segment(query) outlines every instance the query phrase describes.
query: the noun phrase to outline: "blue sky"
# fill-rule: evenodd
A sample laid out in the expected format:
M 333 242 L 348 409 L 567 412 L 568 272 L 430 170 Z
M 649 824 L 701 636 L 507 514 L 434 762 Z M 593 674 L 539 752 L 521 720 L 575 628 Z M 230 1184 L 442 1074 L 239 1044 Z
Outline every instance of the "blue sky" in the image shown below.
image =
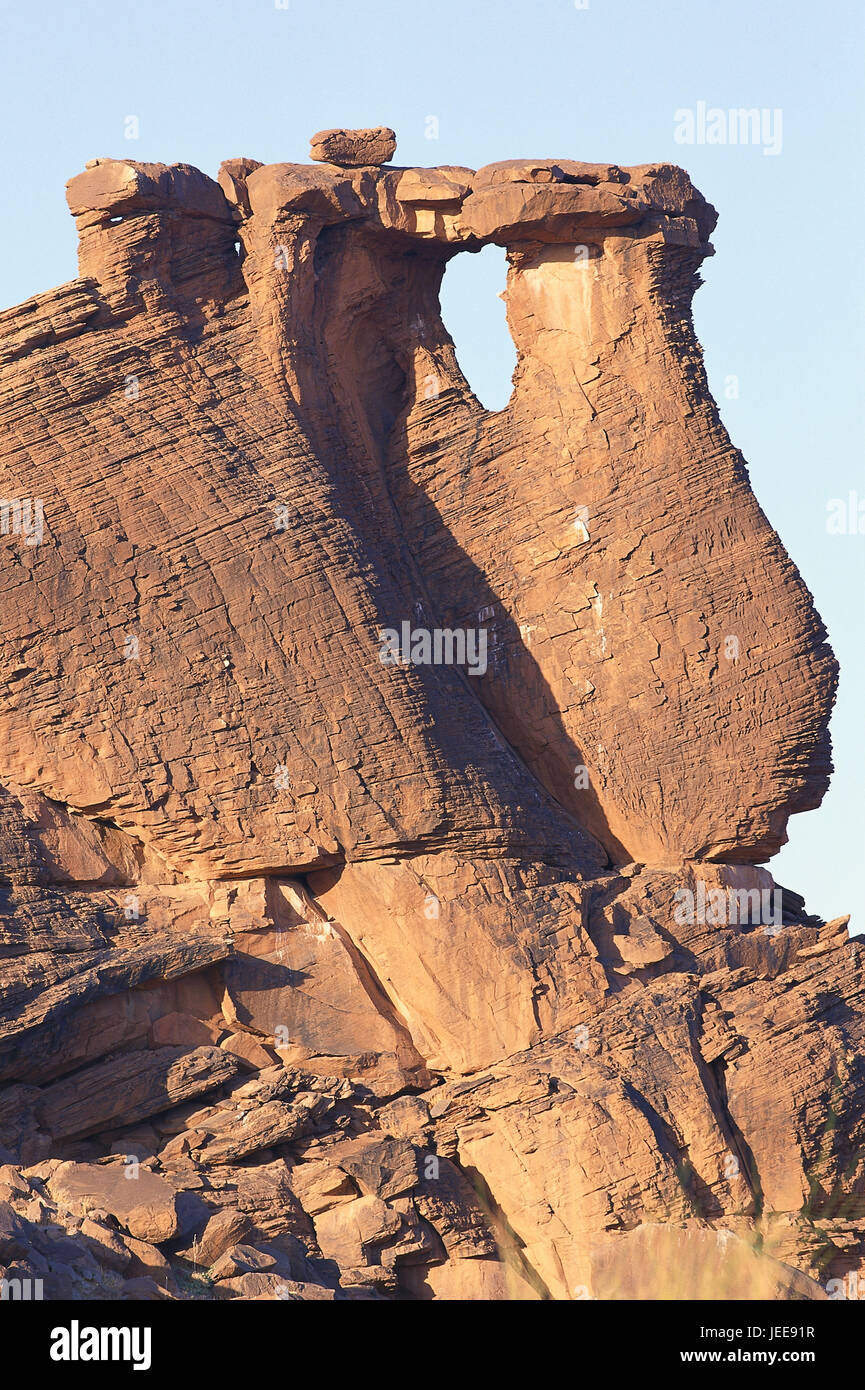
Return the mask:
M 73 277 L 76 237 L 63 197 L 64 182 L 97 155 L 194 164 L 214 176 L 223 157 L 247 154 L 265 162 L 307 160 L 309 135 L 323 127 L 389 124 L 398 132 L 398 164 L 480 164 L 508 157 L 554 156 L 629 164 L 668 159 L 684 165 L 721 215 L 694 312 L 712 387 L 731 435 L 749 462 L 754 489 L 814 594 L 843 671 L 833 728 L 836 774 L 821 810 L 791 819 L 790 843 L 770 865 L 778 880 L 804 893 L 811 908 L 827 917 L 854 911 L 853 930 L 865 930 L 862 712 L 865 707 L 861 606 L 865 575 L 865 535 L 829 533 L 826 504 L 854 493 L 865 504 L 862 417 L 865 195 L 863 191 L 865 8 L 855 2 L 787 0 L 592 0 L 582 9 L 569 0 L 429 0 L 330 0 L 165 0 L 11 3 L 6 0 L 0 49 L 0 93 L 8 157 L 2 186 L 4 250 L 0 263 L 0 308 Z M 502 405 L 513 360 L 501 302 L 503 258 L 490 251 L 479 258 L 460 257 L 446 276 L 443 309 L 467 374 L 486 405 Z M 781 111 L 780 151 L 766 154 L 760 144 L 676 143 L 677 111 L 709 108 Z M 743 784 L 759 784 L 761 768 L 743 768 Z M 138 139 L 126 139 L 129 116 L 138 118 Z

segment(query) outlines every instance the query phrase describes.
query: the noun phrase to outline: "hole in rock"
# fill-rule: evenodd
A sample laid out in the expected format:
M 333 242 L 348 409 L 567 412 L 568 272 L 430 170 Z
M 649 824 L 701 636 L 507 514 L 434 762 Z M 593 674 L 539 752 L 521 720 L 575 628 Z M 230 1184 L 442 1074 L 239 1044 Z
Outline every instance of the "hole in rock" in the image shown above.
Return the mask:
M 516 351 L 508 329 L 504 302 L 498 297 L 505 287 L 507 268 L 506 254 L 503 248 L 489 245 L 477 253 L 459 253 L 447 265 L 442 283 L 440 298 L 443 320 L 453 340 L 460 368 L 480 403 L 488 410 L 500 410 L 506 406 L 512 391 L 512 377 L 516 364 Z

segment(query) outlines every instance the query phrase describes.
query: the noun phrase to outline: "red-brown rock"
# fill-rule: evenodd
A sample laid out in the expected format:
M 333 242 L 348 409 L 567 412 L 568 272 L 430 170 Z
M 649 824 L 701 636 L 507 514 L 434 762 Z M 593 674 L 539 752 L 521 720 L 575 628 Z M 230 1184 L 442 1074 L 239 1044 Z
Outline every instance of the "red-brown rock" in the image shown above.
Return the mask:
M 80 238 L 79 278 L 0 316 L 0 481 L 4 771 L 0 791 L 0 1246 L 27 1268 L 81 1250 L 81 1271 L 58 1275 L 58 1297 L 173 1297 L 178 1285 L 156 1243 L 170 1240 L 198 1293 L 256 1299 L 816 1298 L 865 1264 L 862 1145 L 863 949 L 841 920 L 826 925 L 761 867 L 783 843 L 788 816 L 819 804 L 830 775 L 828 727 L 837 670 L 809 592 L 757 502 L 709 392 L 689 307 L 717 216 L 682 169 L 538 158 L 468 168 L 392 169 L 393 131 L 321 131 L 306 165 L 228 159 L 215 182 L 193 168 L 98 158 L 67 187 Z M 519 359 L 507 407 L 486 412 L 465 381 L 440 313 L 438 289 L 449 259 L 491 243 L 508 250 L 507 316 Z M 116 1161 L 124 1146 L 141 1164 L 137 1198 Z

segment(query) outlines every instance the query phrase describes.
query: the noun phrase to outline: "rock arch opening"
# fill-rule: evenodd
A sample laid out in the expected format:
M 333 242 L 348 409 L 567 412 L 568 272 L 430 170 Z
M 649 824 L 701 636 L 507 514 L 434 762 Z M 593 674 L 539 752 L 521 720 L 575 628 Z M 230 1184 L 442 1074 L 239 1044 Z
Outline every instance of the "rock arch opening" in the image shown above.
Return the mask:
M 512 379 L 516 364 L 516 351 L 508 327 L 504 301 L 500 298 L 506 284 L 507 262 L 505 250 L 499 246 L 487 245 L 478 253 L 457 255 L 450 260 L 445 271 L 440 294 L 442 318 L 454 344 L 459 365 L 475 396 L 487 410 L 497 411 L 506 407 L 512 392 Z

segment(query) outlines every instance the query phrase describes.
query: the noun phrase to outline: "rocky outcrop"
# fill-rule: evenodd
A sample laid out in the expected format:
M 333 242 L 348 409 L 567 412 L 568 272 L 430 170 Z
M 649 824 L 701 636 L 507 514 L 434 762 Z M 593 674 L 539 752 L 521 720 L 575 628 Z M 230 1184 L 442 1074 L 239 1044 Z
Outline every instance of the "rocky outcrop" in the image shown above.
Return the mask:
M 0 1259 L 8 1280 L 42 1280 L 48 1297 L 434 1298 L 817 1297 L 863 1263 L 863 948 L 841 921 L 825 924 L 759 866 L 783 843 L 788 815 L 817 805 L 827 785 L 835 664 L 807 590 L 757 503 L 709 393 L 689 311 L 716 215 L 679 168 L 513 159 L 482 169 L 392 167 L 393 132 L 383 129 L 314 136 L 311 166 L 229 159 L 215 182 L 193 168 L 96 159 L 67 188 L 80 236 L 80 278 L 0 316 L 4 769 L 0 794 Z M 462 377 L 437 301 L 446 262 L 492 242 L 508 249 L 507 308 L 519 360 L 508 407 L 485 412 Z
M 395 132 L 386 126 L 361 130 L 331 129 L 319 132 L 311 138 L 310 155 L 313 160 L 348 167 L 380 166 L 388 162 L 395 152 L 396 142 Z

